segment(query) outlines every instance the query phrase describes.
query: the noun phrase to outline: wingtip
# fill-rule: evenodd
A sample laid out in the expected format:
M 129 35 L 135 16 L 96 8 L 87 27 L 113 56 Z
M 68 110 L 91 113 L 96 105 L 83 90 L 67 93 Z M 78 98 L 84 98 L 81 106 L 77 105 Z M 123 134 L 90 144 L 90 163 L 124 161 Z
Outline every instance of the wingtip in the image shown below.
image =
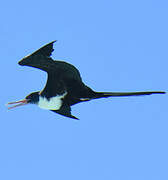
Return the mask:
M 76 120 L 80 120 L 80 119 L 74 116 L 71 117 Z
M 53 46 L 54 43 L 58 41 L 56 40 L 54 40 L 49 43 L 44 46 L 51 45 Z
M 54 43 L 58 41 L 59 40 L 55 40 L 50 43 Z
M 46 44 L 40 48 L 40 49 L 46 46 L 51 45 L 52 45 L 56 42 L 58 41 L 56 40 L 54 40 L 52 41 L 47 44 Z

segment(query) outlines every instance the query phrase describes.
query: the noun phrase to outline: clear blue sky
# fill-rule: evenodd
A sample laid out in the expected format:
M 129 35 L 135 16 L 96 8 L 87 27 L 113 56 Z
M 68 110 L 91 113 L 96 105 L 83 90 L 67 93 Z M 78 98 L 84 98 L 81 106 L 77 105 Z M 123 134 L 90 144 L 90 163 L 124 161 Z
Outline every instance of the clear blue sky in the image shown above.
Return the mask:
M 136 91 L 159 90 L 167 91 L 168 85 L 168 2 L 163 0 L 147 0 L 135 1 L 131 0 L 107 1 L 86 0 L 82 1 L 49 0 L 45 1 L 34 0 L 24 1 L 1 1 L 0 17 L 1 21 L 0 31 L 1 67 L 0 76 L 1 80 L 0 137 L 0 179 L 5 180 L 87 180 L 168 180 L 168 95 L 157 95 L 138 97 L 102 99 L 76 105 L 72 107 L 72 113 L 81 119 L 77 121 L 38 108 L 32 105 L 22 107 L 8 111 L 4 105 L 7 102 L 21 99 L 31 92 L 42 89 L 46 81 L 46 74 L 39 70 L 27 67 L 21 67 L 17 63 L 21 58 L 53 40 L 59 40 L 54 44 L 55 51 L 51 57 L 66 61 L 76 66 L 80 71 L 84 82 L 93 89 L 99 91 Z

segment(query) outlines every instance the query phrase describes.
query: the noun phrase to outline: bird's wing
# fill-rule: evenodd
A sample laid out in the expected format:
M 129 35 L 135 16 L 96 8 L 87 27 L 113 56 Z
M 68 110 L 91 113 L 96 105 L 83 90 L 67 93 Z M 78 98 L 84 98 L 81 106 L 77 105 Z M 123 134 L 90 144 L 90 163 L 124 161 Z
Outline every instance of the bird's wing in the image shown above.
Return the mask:
M 53 44 L 55 41 L 52 42 L 44 46 L 30 55 L 25 57 L 20 61 L 19 60 L 19 65 L 26 66 L 28 66 L 40 69 L 47 72 L 48 76 L 48 79 L 45 87 L 41 93 L 43 95 L 50 94 L 51 96 L 52 97 L 57 95 L 58 94 L 59 95 L 65 92 L 67 88 L 67 86 L 71 86 L 71 82 L 80 82 L 81 84 L 82 80 L 79 71 L 72 65 L 68 63 L 61 61 L 54 61 L 50 56 L 53 50 Z
M 54 51 L 53 44 L 57 41 L 55 40 L 43 46 L 42 47 L 31 54 L 30 54 L 27 56 L 25 58 L 29 56 L 38 55 L 43 55 L 45 57 L 50 57 L 51 56 L 53 51 Z
M 62 109 L 56 110 L 50 110 L 64 116 L 74 119 L 79 120 L 79 119 L 71 114 L 71 107 L 65 104 L 62 104 L 64 105 L 60 108 Z
M 19 65 L 24 66 L 29 66 L 33 67 L 38 68 L 47 72 L 51 71 L 52 68 L 53 70 L 53 63 L 54 65 L 52 58 L 50 58 L 51 55 L 54 50 L 53 47 L 53 43 L 56 41 L 53 41 L 44 46 L 39 49 L 31 54 L 27 56 L 26 56 L 18 62 Z
M 57 76 L 60 72 L 62 74 L 61 76 L 73 78 L 78 80 L 81 81 L 81 79 L 79 71 L 72 65 L 68 63 L 61 61 L 56 61 L 54 60 L 50 57 L 52 52 L 54 51 L 53 47 L 53 43 L 56 41 L 53 41 L 42 47 L 30 55 L 26 56 L 21 60 L 18 63 L 19 65 L 24 66 L 28 66 L 40 69 L 47 72 L 48 73 L 56 75 L 57 73 Z
M 57 40 L 53 41 L 47 44 L 39 49 L 32 54 L 34 54 L 39 55 L 37 54 L 42 55 L 48 57 L 50 57 L 51 56 L 53 51 L 54 51 L 53 44 L 53 43 L 57 42 L 55 41 Z

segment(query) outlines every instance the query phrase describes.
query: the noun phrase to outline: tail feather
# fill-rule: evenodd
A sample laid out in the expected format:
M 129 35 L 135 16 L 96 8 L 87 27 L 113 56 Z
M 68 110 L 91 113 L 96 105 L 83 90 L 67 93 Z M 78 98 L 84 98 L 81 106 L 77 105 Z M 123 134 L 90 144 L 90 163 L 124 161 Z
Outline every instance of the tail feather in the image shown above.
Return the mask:
M 96 94 L 96 98 L 110 97 L 114 97 L 127 96 L 138 96 L 145 95 L 160 94 L 164 94 L 167 92 L 161 91 L 148 91 L 146 92 L 97 92 Z

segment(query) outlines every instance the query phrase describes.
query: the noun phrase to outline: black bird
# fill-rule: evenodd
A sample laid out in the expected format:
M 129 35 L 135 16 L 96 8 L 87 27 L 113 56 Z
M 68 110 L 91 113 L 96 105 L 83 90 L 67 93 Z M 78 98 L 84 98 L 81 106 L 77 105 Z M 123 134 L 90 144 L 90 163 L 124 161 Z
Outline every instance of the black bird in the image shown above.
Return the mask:
M 135 96 L 144 95 L 159 94 L 163 94 L 166 92 L 160 91 L 138 92 L 96 92 L 94 91 L 83 83 L 79 72 L 74 66 L 68 63 L 61 61 L 55 61 L 50 57 L 52 52 L 54 51 L 53 46 L 54 41 L 44 46 L 30 55 L 23 58 L 18 64 L 22 66 L 29 66 L 40 69 L 48 73 L 48 77 L 46 85 L 42 91 L 34 92 L 30 94 L 24 99 L 19 101 L 7 103 L 9 105 L 17 103 L 15 105 L 7 108 L 9 109 L 23 105 L 28 104 L 37 104 L 41 108 L 50 110 L 57 113 L 74 119 L 79 119 L 71 114 L 71 106 L 78 103 L 91 100 L 93 99 L 109 97 L 114 96 Z

